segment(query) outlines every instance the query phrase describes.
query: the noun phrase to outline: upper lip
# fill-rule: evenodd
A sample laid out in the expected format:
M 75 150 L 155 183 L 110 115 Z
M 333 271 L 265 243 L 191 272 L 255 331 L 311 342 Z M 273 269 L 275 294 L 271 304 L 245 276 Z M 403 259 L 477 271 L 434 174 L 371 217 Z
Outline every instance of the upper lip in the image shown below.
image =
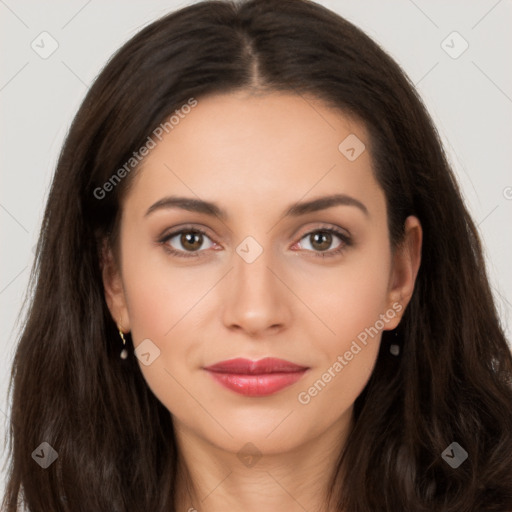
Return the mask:
M 275 358 L 267 357 L 257 361 L 241 358 L 237 358 L 219 362 L 203 368 L 213 372 L 235 374 L 256 374 L 279 373 L 288 373 L 306 370 L 308 367 L 298 365 L 286 360 Z

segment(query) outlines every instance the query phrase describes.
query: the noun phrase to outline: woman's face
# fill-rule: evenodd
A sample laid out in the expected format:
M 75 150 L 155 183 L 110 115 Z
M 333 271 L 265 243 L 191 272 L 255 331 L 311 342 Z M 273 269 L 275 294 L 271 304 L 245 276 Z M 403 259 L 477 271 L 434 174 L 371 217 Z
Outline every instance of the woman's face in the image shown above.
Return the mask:
M 201 99 L 145 158 L 123 204 L 120 237 L 121 260 L 118 274 L 104 272 L 107 303 L 119 327 L 131 332 L 140 368 L 151 390 L 173 416 L 175 427 L 220 448 L 236 452 L 249 441 L 264 454 L 288 451 L 329 432 L 341 432 L 349 425 L 354 401 L 366 385 L 376 361 L 382 330 L 396 328 L 412 293 L 419 262 L 421 229 L 413 216 L 406 223 L 409 242 L 393 256 L 388 235 L 385 196 L 372 174 L 368 136 L 364 127 L 311 98 L 277 93 L 256 97 L 244 92 Z M 261 377 L 219 374 L 204 368 L 236 357 L 254 361 L 271 357 L 287 361 L 308 369 L 285 375 L 280 371 Z M 168 200 L 177 197 L 190 199 L 189 208 Z M 339 194 L 339 202 L 319 203 L 313 202 Z M 213 203 L 221 214 L 207 213 L 212 209 L 201 202 Z

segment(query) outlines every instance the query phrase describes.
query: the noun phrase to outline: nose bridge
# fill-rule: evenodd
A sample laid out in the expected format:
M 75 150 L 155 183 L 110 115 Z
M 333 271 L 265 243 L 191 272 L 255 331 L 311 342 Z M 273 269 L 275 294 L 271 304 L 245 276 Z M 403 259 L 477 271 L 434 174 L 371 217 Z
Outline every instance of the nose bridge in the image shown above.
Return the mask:
M 273 255 L 273 251 L 266 241 L 261 244 L 256 241 L 254 237 L 248 237 L 236 248 L 236 255 L 234 256 L 235 274 L 237 280 L 237 284 L 241 285 L 242 291 L 246 289 L 251 290 L 255 293 L 263 292 L 267 293 L 271 293 L 270 287 L 275 286 L 275 277 L 270 270 L 275 264 Z
M 253 236 L 249 236 L 240 243 L 236 249 L 236 255 L 234 255 L 234 264 L 235 268 L 234 277 L 236 281 L 235 286 L 240 300 L 244 300 L 247 296 L 253 301 L 262 301 L 268 305 L 277 292 L 277 284 L 275 274 L 269 270 L 276 266 L 275 263 L 274 252 L 268 241 L 270 237 L 266 237 L 264 241 L 260 235 L 261 244 Z
M 266 237 L 260 244 L 255 237 L 250 236 L 245 238 L 236 248 L 236 253 L 233 254 L 233 268 L 227 290 L 227 296 L 224 308 L 224 320 L 227 327 L 236 325 L 252 333 L 260 331 L 286 323 L 288 318 L 286 300 L 283 294 L 285 287 L 276 276 L 280 273 L 271 247 L 266 246 L 270 237 Z

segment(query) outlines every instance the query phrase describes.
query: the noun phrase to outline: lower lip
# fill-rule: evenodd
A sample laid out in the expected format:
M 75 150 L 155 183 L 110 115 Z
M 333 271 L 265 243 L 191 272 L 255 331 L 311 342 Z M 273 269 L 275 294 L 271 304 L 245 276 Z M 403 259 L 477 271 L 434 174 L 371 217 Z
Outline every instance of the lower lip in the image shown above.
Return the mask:
M 228 374 L 208 371 L 208 373 L 218 382 L 225 387 L 235 392 L 245 396 L 251 396 L 255 397 L 271 395 L 295 383 L 306 373 L 307 369 L 295 372 L 263 374 L 258 375 L 238 374 Z

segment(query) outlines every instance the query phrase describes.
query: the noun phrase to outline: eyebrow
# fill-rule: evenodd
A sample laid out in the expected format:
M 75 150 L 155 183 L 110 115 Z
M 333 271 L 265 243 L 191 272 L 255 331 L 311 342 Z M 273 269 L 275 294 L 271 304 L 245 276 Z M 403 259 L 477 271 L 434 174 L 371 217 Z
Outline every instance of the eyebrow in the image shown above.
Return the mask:
M 222 220 L 227 220 L 228 216 L 227 212 L 223 210 L 215 203 L 193 198 L 177 196 L 168 196 L 159 200 L 149 207 L 144 216 L 146 217 L 158 210 L 176 208 L 218 217 Z M 283 217 L 295 217 L 337 206 L 350 206 L 358 208 L 368 217 L 369 213 L 368 210 L 364 204 L 358 200 L 350 196 L 343 194 L 335 194 L 333 195 L 320 197 L 309 201 L 292 204 L 284 212 Z

